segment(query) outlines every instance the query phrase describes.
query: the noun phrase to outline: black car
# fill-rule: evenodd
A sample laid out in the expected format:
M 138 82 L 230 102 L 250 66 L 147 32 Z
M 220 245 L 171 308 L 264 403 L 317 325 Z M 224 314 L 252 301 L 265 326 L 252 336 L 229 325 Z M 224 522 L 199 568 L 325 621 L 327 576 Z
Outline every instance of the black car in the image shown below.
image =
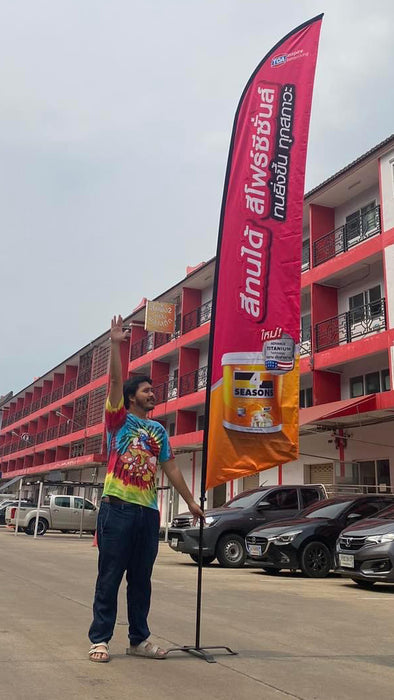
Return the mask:
M 325 488 L 320 485 L 265 486 L 241 493 L 219 508 L 206 510 L 206 524 L 203 537 L 203 564 L 208 565 L 216 558 L 223 567 L 236 568 L 244 566 L 247 555 L 245 544 L 245 536 L 253 526 L 276 520 L 292 517 L 298 513 L 310 503 L 327 498 Z M 179 552 L 189 554 L 193 561 L 198 562 L 199 526 L 193 526 L 193 519 L 188 511 L 175 517 L 169 530 L 169 546 Z
M 334 556 L 336 541 L 341 531 L 355 521 L 372 516 L 390 505 L 394 505 L 394 496 L 378 495 L 332 497 L 323 503 L 314 504 L 302 512 L 297 518 L 256 528 L 247 534 L 246 543 L 249 557 L 261 562 L 263 569 L 270 573 L 278 573 L 281 569 L 300 570 L 308 577 L 319 578 L 326 577 L 334 565 Z
M 380 512 L 377 516 L 373 516 L 357 524 L 349 527 L 342 531 L 337 542 L 336 553 L 337 570 L 345 577 L 350 578 L 361 587 L 367 589 L 372 588 L 375 582 L 394 583 L 394 507 L 392 506 Z

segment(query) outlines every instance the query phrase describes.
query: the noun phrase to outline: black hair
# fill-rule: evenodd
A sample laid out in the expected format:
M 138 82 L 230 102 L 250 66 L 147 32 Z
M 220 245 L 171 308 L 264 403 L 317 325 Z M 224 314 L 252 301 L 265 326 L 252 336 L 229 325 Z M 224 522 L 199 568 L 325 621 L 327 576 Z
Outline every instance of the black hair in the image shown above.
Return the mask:
M 138 375 L 125 381 L 123 385 L 123 389 L 124 405 L 127 410 L 130 406 L 130 398 L 135 396 L 138 389 L 141 384 L 146 382 L 152 385 L 152 381 L 150 377 L 146 375 Z

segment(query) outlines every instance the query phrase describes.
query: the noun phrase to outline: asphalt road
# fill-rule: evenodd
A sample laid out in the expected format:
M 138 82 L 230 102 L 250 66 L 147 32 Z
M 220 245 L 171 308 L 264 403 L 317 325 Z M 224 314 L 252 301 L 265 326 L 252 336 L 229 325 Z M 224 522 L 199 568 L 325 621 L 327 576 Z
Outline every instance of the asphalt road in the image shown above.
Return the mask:
M 202 644 L 227 645 L 239 652 L 237 656 L 218 655 L 216 665 L 183 655 L 172 655 L 165 662 L 125 657 L 127 634 L 124 586 L 120 591 L 118 620 L 111 646 L 112 661 L 108 664 L 93 664 L 87 660 L 87 631 L 91 618 L 91 604 L 96 572 L 97 549 L 92 547 L 92 538 L 48 533 L 36 540 L 23 534 L 16 536 L 0 527 L 0 697 L 12 700 L 81 700 L 124 698 L 166 700 L 219 700 L 261 698 L 265 700 L 335 700 L 376 697 L 380 700 L 392 700 L 394 696 L 394 587 L 382 587 L 366 592 L 335 576 L 322 580 L 308 580 L 299 575 L 268 576 L 253 568 L 225 570 L 214 564 L 204 570 Z M 150 622 L 154 640 L 165 646 L 194 643 L 196 567 L 186 556 L 174 553 L 163 542 L 153 576 L 153 598 Z

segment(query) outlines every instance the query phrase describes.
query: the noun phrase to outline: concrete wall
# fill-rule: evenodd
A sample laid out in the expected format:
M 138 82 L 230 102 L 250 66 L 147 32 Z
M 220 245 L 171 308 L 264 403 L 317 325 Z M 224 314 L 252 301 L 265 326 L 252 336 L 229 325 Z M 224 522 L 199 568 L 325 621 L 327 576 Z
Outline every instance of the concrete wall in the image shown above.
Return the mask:
M 351 199 L 347 200 L 343 205 L 336 208 L 335 213 L 335 228 L 342 226 L 346 221 L 346 217 L 358 210 L 374 201 L 377 206 L 379 203 L 379 187 L 377 182 L 375 185 L 360 193 Z
M 384 155 L 380 160 L 381 190 L 383 211 L 382 212 L 382 218 L 383 230 L 386 231 L 394 227 L 394 148 L 392 151 Z

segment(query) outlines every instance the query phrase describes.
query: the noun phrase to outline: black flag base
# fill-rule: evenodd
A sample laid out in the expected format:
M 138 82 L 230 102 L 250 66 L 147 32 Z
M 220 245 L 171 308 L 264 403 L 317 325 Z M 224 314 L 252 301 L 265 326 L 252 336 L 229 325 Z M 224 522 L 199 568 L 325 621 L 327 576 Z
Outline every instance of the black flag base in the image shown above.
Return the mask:
M 216 660 L 213 655 L 207 652 L 207 650 L 224 650 L 226 654 L 232 655 L 236 655 L 239 653 L 234 651 L 230 648 L 226 646 L 210 646 L 206 647 L 186 646 L 180 647 L 174 647 L 167 650 L 167 654 L 178 651 L 187 653 L 191 655 L 202 659 L 209 663 L 216 663 Z

